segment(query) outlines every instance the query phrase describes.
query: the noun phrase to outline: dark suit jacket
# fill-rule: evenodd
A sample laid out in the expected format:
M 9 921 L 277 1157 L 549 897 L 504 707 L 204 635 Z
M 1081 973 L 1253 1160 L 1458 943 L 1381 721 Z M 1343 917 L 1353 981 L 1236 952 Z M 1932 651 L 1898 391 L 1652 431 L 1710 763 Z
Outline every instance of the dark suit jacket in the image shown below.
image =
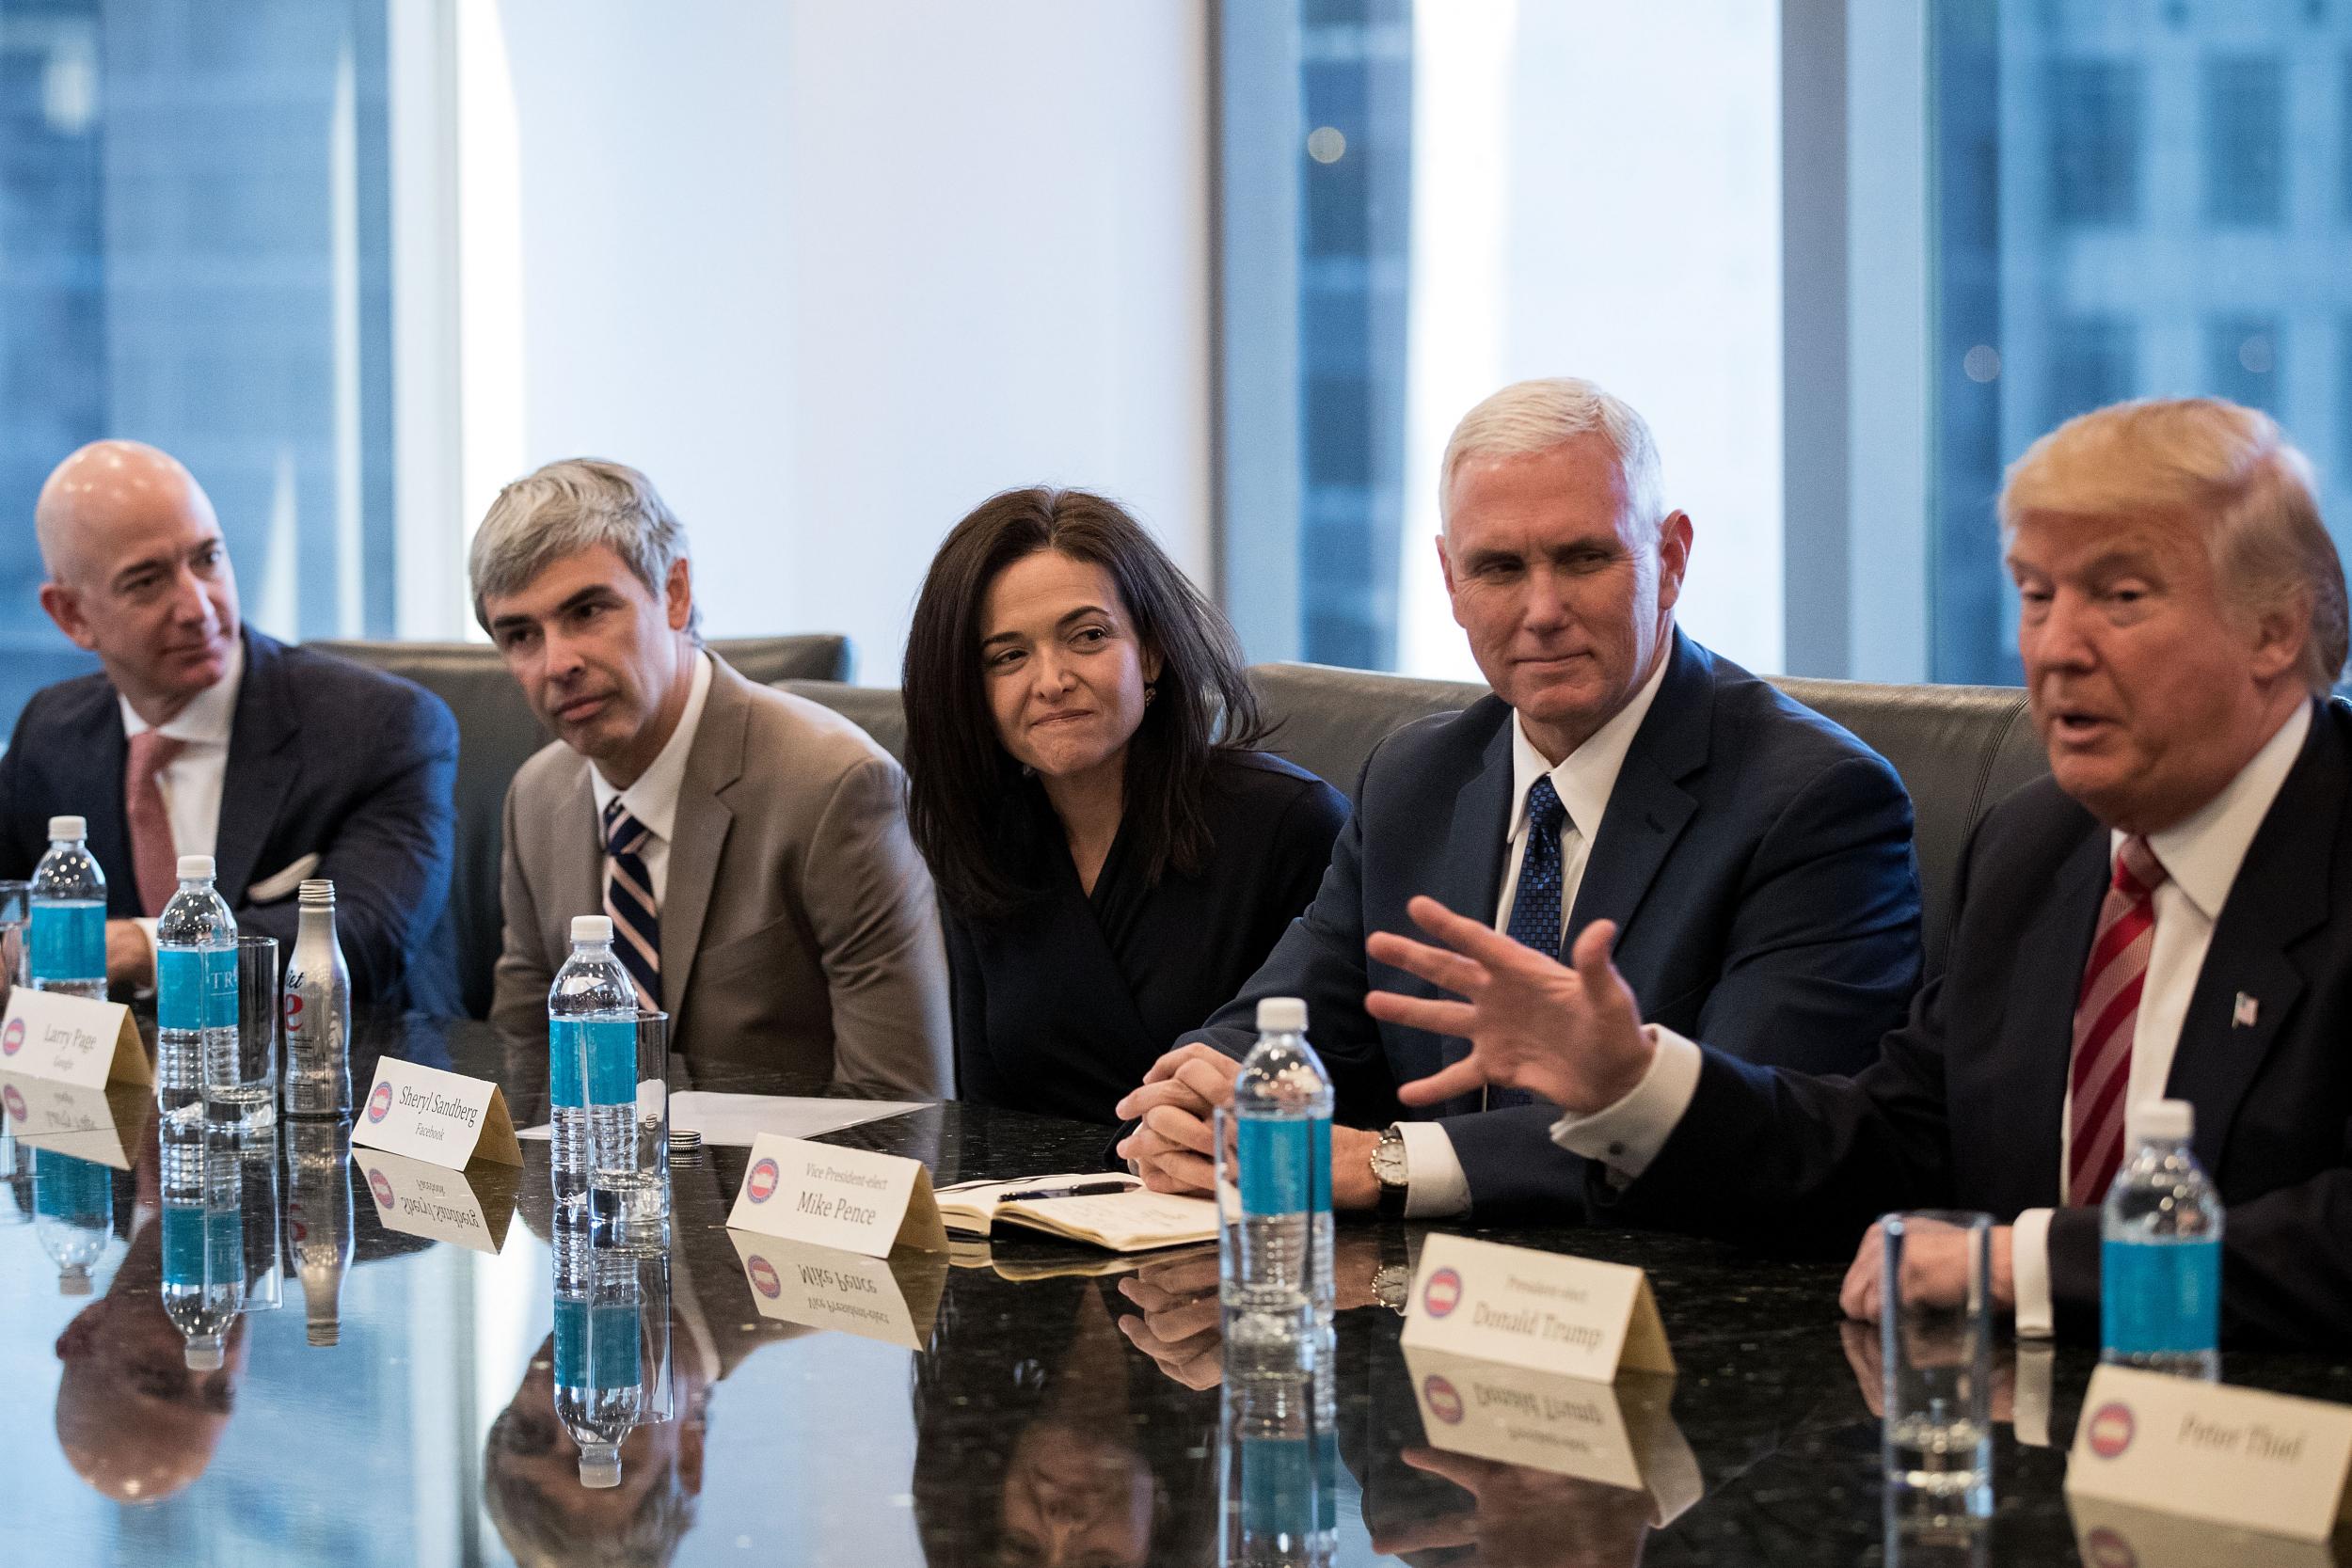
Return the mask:
M 1617 1218 L 1842 1251 L 1883 1211 L 1959 1205 L 2010 1221 L 2022 1210 L 2058 1203 L 2061 1128 L 2075 998 L 2109 873 L 2109 832 L 2046 778 L 2022 788 L 1981 823 L 1965 856 L 1948 970 L 1922 990 L 1907 1024 L 1885 1037 L 1876 1063 L 1851 1081 L 1771 1070 L 1708 1049 L 1692 1104 L 1650 1167 L 1619 1195 L 1594 1181 L 1592 1201 Z M 2335 701 L 2320 705 L 2303 749 L 2252 842 L 2220 914 L 2185 1016 L 2166 1092 L 2196 1106 L 2195 1151 L 2224 1197 L 2224 1334 L 2233 1341 L 2343 1348 L 2352 1328 L 2352 924 L 2333 906 L 2352 882 L 2352 836 L 2343 830 L 2352 792 L 2352 708 Z M 2050 1231 L 2051 1285 L 2063 1334 L 2097 1332 L 2099 1211 L 2060 1207 Z M 2234 1022 L 2240 993 L 2257 1002 L 2254 1023 Z
M 1566 929 L 1566 943 L 1597 918 L 1620 923 L 1614 958 L 1649 1020 L 1757 1060 L 1829 1072 L 1859 1068 L 1878 1037 L 1899 1021 L 1919 977 L 1919 911 L 1909 800 L 1891 767 L 1850 734 L 1677 632 L 1664 681 L 1630 745 L 1591 851 Z M 1335 1080 L 1342 1123 L 1380 1127 L 1401 1114 L 1394 1089 L 1468 1053 L 1466 1041 L 1375 1022 L 1362 1008 L 1368 988 L 1428 997 L 1436 988 L 1366 956 L 1366 934 L 1384 929 L 1419 937 L 1404 908 L 1421 893 L 1485 924 L 1499 903 L 1513 799 L 1512 709 L 1491 696 L 1460 712 L 1408 724 L 1375 748 L 1317 896 L 1238 996 L 1195 1035 L 1237 1056 L 1250 1046 L 1258 998 L 1294 994 L 1308 1001 L 1311 1037 Z M 1480 1210 L 1540 1202 L 1553 1217 L 1582 1192 L 1582 1163 L 1549 1140 L 1557 1110 L 1541 1104 L 1485 1112 L 1474 1095 L 1438 1108 Z
M 292 892 L 264 905 L 250 902 L 247 891 L 310 853 L 321 857 L 313 875 L 336 882 L 337 935 L 350 970 L 354 1000 L 455 1016 L 460 1010 L 444 912 L 450 882 L 457 731 L 447 705 L 413 684 L 329 655 L 281 644 L 248 626 L 244 630 L 245 666 L 231 729 L 215 844 L 216 883 L 243 930 L 278 939 L 284 963 L 296 934 L 297 902 Z M 105 675 L 92 673 L 42 689 L 24 707 L 0 768 L 0 878 L 27 878 L 47 847 L 51 815 L 81 815 L 107 882 L 110 918 L 140 915 L 123 784 L 127 749 L 117 691 Z

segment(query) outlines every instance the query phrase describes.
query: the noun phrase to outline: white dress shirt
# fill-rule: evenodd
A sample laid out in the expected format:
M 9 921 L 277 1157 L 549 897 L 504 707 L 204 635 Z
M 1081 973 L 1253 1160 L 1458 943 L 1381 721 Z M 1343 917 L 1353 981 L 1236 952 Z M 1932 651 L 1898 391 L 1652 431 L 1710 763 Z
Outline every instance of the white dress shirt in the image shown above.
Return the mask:
M 2218 796 L 2182 822 L 2149 836 L 2150 847 L 2168 877 L 2153 895 L 2155 919 L 2149 961 L 2134 1030 L 2126 1103 L 2162 1095 L 2169 1079 L 2185 1012 L 2201 973 L 2214 927 L 2252 839 L 2297 757 L 2311 724 L 2311 705 L 2302 702 Z M 1613 1180 L 1628 1183 L 1645 1171 L 1688 1107 L 1701 1074 L 1699 1048 L 1675 1032 L 1650 1025 L 1650 1037 L 1658 1048 L 1644 1081 L 1619 1101 L 1587 1117 L 1565 1116 L 1551 1130 L 1555 1143 L 1607 1164 Z M 2010 1242 L 2017 1333 L 2045 1337 L 2053 1331 L 2046 1241 L 2053 1210 L 2037 1208 L 2019 1214 Z M 2061 1142 L 2058 1170 L 2067 1169 L 2070 1105 L 2060 1117 Z M 2111 834 L 2110 865 L 2124 835 Z
M 1527 795 L 1537 779 L 1549 774 L 1565 813 L 1560 831 L 1562 935 L 1577 898 L 1594 836 L 1598 831 L 1629 746 L 1654 702 L 1672 656 L 1671 646 L 1661 647 L 1656 669 L 1627 705 L 1556 766 L 1550 764 L 1529 738 L 1517 713 L 1513 717 L 1514 793 L 1501 895 L 1493 923 L 1497 931 L 1508 931 L 1528 834 Z M 1460 1214 L 1471 1206 L 1468 1180 L 1443 1124 L 1436 1121 L 1404 1120 L 1397 1125 L 1404 1140 L 1407 1182 L 1406 1217 L 1421 1218 Z
M 605 811 L 615 798 L 651 834 L 637 852 L 644 863 L 655 902 L 657 918 L 666 897 L 666 879 L 669 852 L 683 774 L 713 678 L 709 654 L 697 649 L 688 701 L 673 734 L 644 774 L 625 790 L 612 785 L 592 763 L 591 783 L 600 832 Z
M 244 666 L 244 642 L 232 638 L 222 677 L 199 694 L 159 730 L 163 736 L 184 742 L 179 755 L 154 775 L 172 834 L 174 855 L 215 855 L 229 750 Z M 152 727 L 119 694 L 119 704 L 126 738 L 146 733 Z M 156 942 L 154 918 L 139 918 L 135 922 L 147 938 L 151 974 Z

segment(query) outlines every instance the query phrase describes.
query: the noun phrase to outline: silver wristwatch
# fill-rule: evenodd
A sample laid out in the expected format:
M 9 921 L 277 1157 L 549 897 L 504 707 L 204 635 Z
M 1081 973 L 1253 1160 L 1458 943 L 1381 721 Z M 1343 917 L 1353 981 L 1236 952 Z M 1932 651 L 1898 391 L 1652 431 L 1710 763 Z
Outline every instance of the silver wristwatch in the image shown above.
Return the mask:
M 1391 1124 L 1384 1130 L 1370 1155 L 1370 1169 L 1378 1188 L 1376 1208 L 1380 1217 L 1400 1219 L 1405 1217 L 1409 1186 L 1409 1178 L 1405 1141 L 1398 1126 Z

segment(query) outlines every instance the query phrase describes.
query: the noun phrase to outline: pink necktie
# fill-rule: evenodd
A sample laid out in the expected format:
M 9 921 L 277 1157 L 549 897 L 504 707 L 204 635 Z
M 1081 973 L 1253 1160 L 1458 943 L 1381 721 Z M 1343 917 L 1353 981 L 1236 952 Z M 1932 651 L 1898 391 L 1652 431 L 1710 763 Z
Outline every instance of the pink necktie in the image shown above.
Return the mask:
M 2143 836 L 2132 835 L 2122 842 L 2103 904 L 2074 1020 L 2070 1078 L 2071 1100 L 2067 1203 L 2079 1206 L 2100 1205 L 2122 1160 L 2126 1104 L 2136 1020 L 2153 942 L 2154 892 L 2168 878 Z
M 170 823 L 157 777 L 184 750 L 186 743 L 151 729 L 130 736 L 125 789 L 135 872 L 144 913 L 157 917 L 177 888 L 177 858 Z

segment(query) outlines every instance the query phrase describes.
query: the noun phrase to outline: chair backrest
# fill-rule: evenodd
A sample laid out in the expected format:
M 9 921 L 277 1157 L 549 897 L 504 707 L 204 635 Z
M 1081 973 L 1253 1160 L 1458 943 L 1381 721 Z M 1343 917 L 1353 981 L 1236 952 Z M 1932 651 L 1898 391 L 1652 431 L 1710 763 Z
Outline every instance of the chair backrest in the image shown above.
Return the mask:
M 456 719 L 461 739 L 455 792 L 456 833 L 453 883 L 448 914 L 463 1004 L 471 1016 L 485 1017 L 502 938 L 500 892 L 503 800 L 509 784 L 524 760 L 550 740 L 495 650 L 486 644 L 383 641 L 324 641 L 310 644 L 414 681 L 444 699 Z M 852 653 L 848 639 L 837 634 L 712 641 L 710 649 L 748 679 L 766 684 L 795 675 L 841 680 L 848 675 Z
M 2046 759 L 2026 715 L 2025 692 L 2013 688 L 1891 685 L 1775 676 L 1772 685 L 1852 732 L 1893 765 L 1913 798 L 1923 906 L 1923 945 L 1931 974 L 1940 971 L 1948 941 L 1961 853 L 1970 832 L 1992 804 L 2046 769 Z M 1275 730 L 1269 747 L 1353 795 L 1364 763 L 1381 739 L 1415 719 L 1463 708 L 1487 691 L 1484 685 L 1428 680 L 1302 664 L 1266 664 L 1248 672 Z
M 866 688 L 829 679 L 790 679 L 772 682 L 775 689 L 817 703 L 858 723 L 879 745 L 904 765 L 907 726 L 900 690 L 896 688 Z

